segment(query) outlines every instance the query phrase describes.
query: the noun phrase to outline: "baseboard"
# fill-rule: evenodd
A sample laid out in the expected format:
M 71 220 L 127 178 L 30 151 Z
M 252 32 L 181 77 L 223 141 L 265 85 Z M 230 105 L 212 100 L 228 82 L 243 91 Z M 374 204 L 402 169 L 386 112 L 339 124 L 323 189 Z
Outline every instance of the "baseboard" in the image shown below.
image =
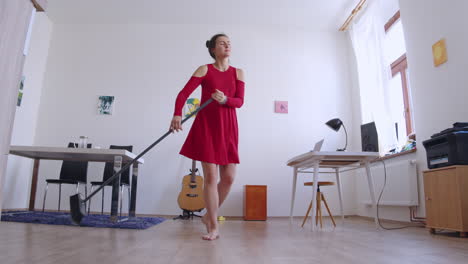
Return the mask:
M 2 209 L 2 212 L 13 211 L 26 211 L 29 209 L 25 208 L 14 208 L 12 209 Z
M 400 225 L 411 226 L 417 226 L 415 227 L 421 226 L 422 223 L 418 223 L 412 222 L 401 221 L 386 219 L 379 218 L 380 222 L 383 223 Z M 357 215 L 353 216 L 353 217 L 361 219 L 367 221 L 372 222 L 376 221 L 374 219 L 374 217 L 362 216 Z
M 288 219 L 291 217 L 287 216 L 268 216 L 269 219 Z M 303 216 L 293 216 L 293 219 L 302 219 L 305 217 Z M 337 218 L 341 218 L 341 215 L 334 215 L 332 216 L 336 219 Z M 354 216 L 355 215 L 345 215 L 344 217 L 346 218 Z M 330 218 L 330 216 L 326 215 L 328 216 L 323 215 L 325 216 L 322 216 L 322 218 Z M 310 218 L 310 215 L 309 216 Z

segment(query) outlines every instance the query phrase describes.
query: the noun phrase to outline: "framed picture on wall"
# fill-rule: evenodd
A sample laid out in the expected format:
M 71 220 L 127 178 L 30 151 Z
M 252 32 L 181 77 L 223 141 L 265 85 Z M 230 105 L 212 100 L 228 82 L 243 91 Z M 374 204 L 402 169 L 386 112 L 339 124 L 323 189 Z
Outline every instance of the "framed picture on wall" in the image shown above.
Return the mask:
M 444 63 L 448 61 L 447 56 L 446 44 L 445 39 L 441 39 L 432 46 L 433 54 L 434 66 L 439 66 Z
M 20 83 L 19 90 L 18 98 L 17 102 L 17 106 L 20 107 L 22 102 L 23 96 L 23 92 L 25 76 L 22 76 Z
M 103 115 L 112 115 L 114 110 L 115 98 L 114 96 L 99 96 L 98 103 L 98 114 Z
M 288 101 L 275 101 L 275 113 L 288 113 Z
M 198 98 L 190 98 L 188 99 L 187 99 L 186 103 L 183 109 L 184 115 L 186 117 L 187 117 L 194 112 L 200 107 L 200 99 Z

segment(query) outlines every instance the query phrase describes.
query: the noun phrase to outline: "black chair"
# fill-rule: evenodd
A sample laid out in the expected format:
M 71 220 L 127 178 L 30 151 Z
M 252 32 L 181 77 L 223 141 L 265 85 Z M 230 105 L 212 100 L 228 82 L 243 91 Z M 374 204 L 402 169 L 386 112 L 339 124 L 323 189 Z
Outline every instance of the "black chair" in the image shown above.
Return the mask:
M 76 193 L 79 193 L 79 188 L 80 184 L 83 184 L 85 188 L 85 196 L 87 196 L 87 176 L 88 162 L 70 161 L 63 161 L 61 167 L 59 179 L 46 179 L 46 183 L 44 195 L 43 200 L 43 206 L 42 211 L 44 212 L 45 208 L 45 204 L 47 193 L 48 188 L 48 184 L 59 184 L 59 192 L 58 211 L 60 211 L 61 195 L 61 188 L 62 184 L 76 184 Z M 69 143 L 67 148 L 75 148 L 79 146 L 75 143 Z M 92 144 L 87 144 L 87 148 L 91 148 Z
M 126 169 L 128 170 L 123 171 L 121 175 L 120 186 L 120 191 L 121 193 L 119 201 L 120 207 L 120 215 L 122 215 L 122 206 L 123 188 L 126 187 L 128 192 L 128 205 L 130 209 L 130 169 Z M 103 175 L 103 181 L 95 181 L 91 182 L 91 186 L 90 193 L 92 193 L 94 186 L 100 186 L 108 179 L 114 175 L 114 162 L 106 162 Z M 131 145 L 127 146 L 123 146 L 111 145 L 109 149 L 123 149 L 132 152 L 134 147 Z M 102 190 L 102 199 L 101 214 L 104 214 L 104 191 L 106 186 L 112 186 L 112 182 L 108 183 Z M 90 213 L 91 199 L 89 199 L 88 210 L 88 214 Z M 124 162 L 121 167 L 125 166 Z

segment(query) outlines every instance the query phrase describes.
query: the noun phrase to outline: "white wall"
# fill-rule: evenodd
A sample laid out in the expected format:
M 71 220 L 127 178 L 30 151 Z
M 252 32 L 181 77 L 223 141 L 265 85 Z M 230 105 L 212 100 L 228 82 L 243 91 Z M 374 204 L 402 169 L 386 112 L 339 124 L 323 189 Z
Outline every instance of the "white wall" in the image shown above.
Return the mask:
M 400 8 L 406 43 L 411 95 L 413 106 L 414 125 L 417 136 L 417 153 L 398 157 L 395 162 L 404 159 L 417 159 L 419 171 L 418 176 L 420 206 L 418 208 L 417 213 L 420 217 L 425 215 L 424 186 L 422 171 L 427 169 L 426 152 L 421 142 L 429 139 L 431 135 L 451 126 L 454 122 L 467 120 L 468 109 L 466 107 L 468 77 L 465 72 L 467 65 L 468 54 L 465 48 L 468 43 L 468 38 L 465 27 L 464 12 L 468 7 L 468 2 L 464 1 L 408 0 L 400 0 Z M 432 45 L 442 38 L 446 38 L 449 61 L 439 67 L 433 67 Z M 409 221 L 409 211 L 407 207 L 401 207 L 381 206 L 380 213 L 382 218 L 403 221 Z M 369 207 L 362 205 L 358 201 L 358 215 L 372 216 L 372 212 Z M 357 184 L 357 194 L 365 190 L 359 183 L 364 181 L 360 177 Z M 391 188 L 384 191 L 391 192 Z
M 444 1 L 430 0 L 400 0 L 401 16 L 405 31 L 409 72 L 414 109 L 414 120 L 418 143 L 417 159 L 420 165 L 421 171 L 427 169 L 426 153 L 421 141 L 429 139 L 431 135 L 444 129 L 451 127 L 454 122 L 461 121 L 467 122 L 468 116 L 467 100 L 468 96 L 468 76 L 466 72 L 468 65 L 468 53 L 466 49 L 468 45 L 468 35 L 466 29 L 466 10 L 468 10 L 468 2 L 461 0 Z M 432 45 L 442 38 L 446 38 L 448 61 L 439 67 L 433 67 Z M 422 206 L 419 210 L 420 214 L 424 214 L 424 198 L 423 183 L 420 184 L 420 199 Z M 420 172 L 420 182 L 424 183 Z
M 6 171 L 9 149 L 11 141 L 15 112 L 15 108 L 20 80 L 20 74 L 24 64 L 24 58 L 23 53 L 28 27 L 33 9 L 31 2 L 26 0 L 16 1 L 11 0 L 0 2 L 0 15 L 1 19 L 0 28 L 0 84 L 2 96 L 0 98 L 0 199 L 0 211 L 4 200 L 3 185 L 4 180 L 7 176 Z
M 326 137 L 323 149 L 333 150 L 344 145 L 344 135 L 331 130 L 323 124 L 332 117 L 340 117 L 353 132 L 350 81 L 348 70 L 349 47 L 346 37 L 336 32 L 313 32 L 290 28 L 246 26 L 130 25 L 55 25 L 50 50 L 45 83 L 39 113 L 35 145 L 63 146 L 82 135 L 88 136 L 93 144 L 103 147 L 113 144 L 133 144 L 135 152 L 139 152 L 168 130 L 175 97 L 198 65 L 211 62 L 203 43 L 212 35 L 221 31 L 230 35 L 233 47 L 232 65 L 242 68 L 246 71 L 246 93 L 245 104 L 238 112 L 240 132 L 240 164 L 236 181 L 231 194 L 221 210 L 221 215 L 242 216 L 243 184 L 268 184 L 268 215 L 273 216 L 289 215 L 292 169 L 284 165 L 293 156 L 310 150 L 316 140 Z M 140 173 L 137 213 L 158 214 L 180 214 L 177 201 L 182 176 L 188 173 L 191 161 L 177 154 L 191 126 L 186 123 L 184 132 L 169 137 L 147 154 Z M 41 162 L 37 198 L 41 202 L 45 178 L 58 178 L 60 162 Z M 98 95 L 116 95 L 115 112 L 113 116 L 100 116 L 95 113 Z M 350 177 L 344 177 L 346 214 L 354 214 L 354 180 Z M 310 200 L 310 190 L 299 185 L 295 214 L 303 215 Z M 273 114 L 273 100 L 289 100 L 289 114 Z M 88 181 L 101 179 L 103 165 L 92 163 L 89 168 Z M 56 209 L 57 188 L 49 188 L 47 208 Z M 331 187 L 328 199 L 336 214 L 338 206 L 336 191 Z M 63 189 L 62 208 L 68 208 L 68 196 L 73 188 Z M 100 198 L 96 198 L 92 210 L 98 210 Z M 310 175 L 301 177 L 297 184 L 303 183 Z M 109 210 L 110 195 L 106 200 L 106 210 Z
M 52 30 L 52 24 L 43 11 L 36 14 L 31 36 L 29 52 L 26 58 L 23 70 L 23 76 L 25 76 L 23 100 L 20 107 L 16 107 L 15 119 L 13 128 L 11 144 L 16 145 L 33 145 L 35 134 L 44 76 L 45 74 L 48 52 Z M 7 171 L 3 189 L 4 195 L 3 208 L 24 208 L 28 207 L 30 184 L 32 172 L 33 160 L 10 155 L 8 161 Z

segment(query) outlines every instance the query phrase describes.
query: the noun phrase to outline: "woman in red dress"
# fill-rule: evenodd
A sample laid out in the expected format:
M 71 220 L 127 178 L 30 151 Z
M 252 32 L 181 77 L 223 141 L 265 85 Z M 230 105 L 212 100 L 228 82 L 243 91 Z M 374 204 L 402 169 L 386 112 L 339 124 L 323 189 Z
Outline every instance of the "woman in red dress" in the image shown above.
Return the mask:
M 208 105 L 198 113 L 180 153 L 188 158 L 201 162 L 205 178 L 204 195 L 207 212 L 202 218 L 208 233 L 201 238 L 205 240 L 216 240 L 219 236 L 219 230 L 217 220 L 218 210 L 230 191 L 236 172 L 236 164 L 239 164 L 238 147 L 238 128 L 236 112 L 236 108 L 240 108 L 243 104 L 244 96 L 244 75 L 242 70 L 229 65 L 229 57 L 231 53 L 231 46 L 229 38 L 224 34 L 216 34 L 206 44 L 210 56 L 215 59 L 215 63 L 200 66 L 194 73 L 183 89 L 179 93 L 176 100 L 174 114 L 171 124 L 170 129 L 177 132 L 181 130 L 182 108 L 190 94 L 201 84 L 202 92 L 201 105 L 211 97 L 215 101 Z M 218 169 L 219 170 L 220 180 L 218 184 Z

